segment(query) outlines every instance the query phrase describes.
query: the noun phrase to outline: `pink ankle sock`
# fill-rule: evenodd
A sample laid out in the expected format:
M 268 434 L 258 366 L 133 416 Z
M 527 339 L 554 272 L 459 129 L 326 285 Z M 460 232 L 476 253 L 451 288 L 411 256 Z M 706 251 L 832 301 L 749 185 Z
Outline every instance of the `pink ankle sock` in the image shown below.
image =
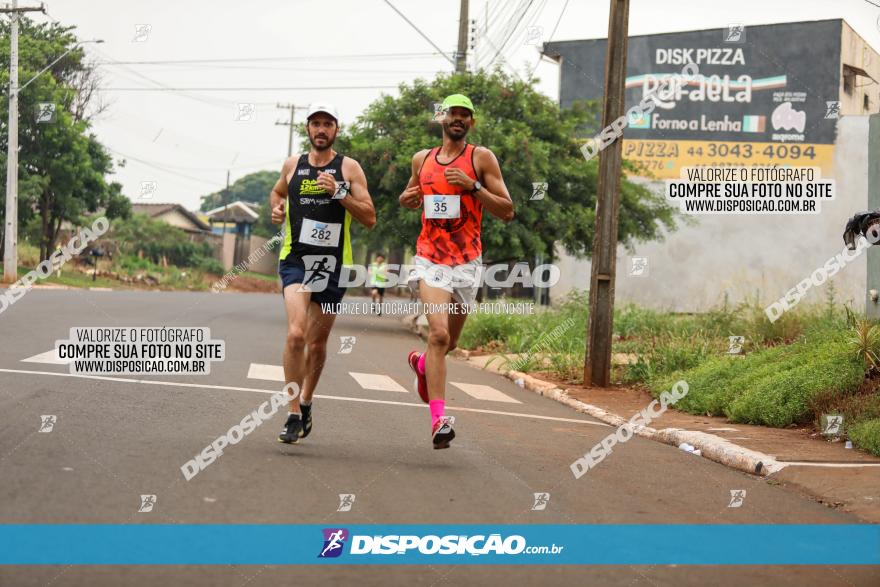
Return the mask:
M 422 353 L 419 358 L 417 363 L 417 367 L 419 374 L 425 374 L 426 354 L 427 353 Z
M 431 414 L 432 422 L 432 426 L 442 417 L 444 416 L 445 408 L 445 400 L 429 400 L 429 409 Z

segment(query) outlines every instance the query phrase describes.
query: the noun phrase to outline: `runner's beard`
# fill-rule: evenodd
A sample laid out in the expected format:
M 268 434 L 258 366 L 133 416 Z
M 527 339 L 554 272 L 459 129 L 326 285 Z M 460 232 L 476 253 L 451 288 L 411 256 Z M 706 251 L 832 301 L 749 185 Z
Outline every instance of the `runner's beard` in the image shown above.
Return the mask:
M 334 142 L 335 138 L 331 139 L 330 138 L 324 139 L 326 141 L 326 145 L 322 146 L 317 145 L 315 140 L 310 134 L 308 137 L 313 149 L 317 151 L 325 151 L 331 149 Z
M 463 125 L 463 129 L 454 128 L 448 123 L 443 123 L 443 129 L 445 134 L 451 139 L 456 140 L 460 140 L 466 136 L 469 129 L 467 125 Z

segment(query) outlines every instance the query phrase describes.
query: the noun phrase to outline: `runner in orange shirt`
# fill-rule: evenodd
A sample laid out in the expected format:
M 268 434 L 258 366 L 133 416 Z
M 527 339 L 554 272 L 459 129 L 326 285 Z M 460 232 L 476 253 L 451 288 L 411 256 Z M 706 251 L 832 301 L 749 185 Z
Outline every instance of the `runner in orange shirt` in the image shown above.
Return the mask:
M 410 278 L 410 287 L 418 291 L 422 302 L 428 306 L 429 337 L 426 353 L 410 352 L 407 362 L 416 374 L 418 392 L 422 400 L 429 404 L 432 421 L 432 440 L 435 449 L 447 448 L 455 435 L 451 418 L 445 416 L 446 354 L 455 348 L 470 306 L 474 303 L 482 272 L 481 222 L 483 209 L 506 222 L 514 219 L 514 208 L 496 157 L 489 149 L 467 143 L 466 136 L 475 123 L 473 103 L 461 93 L 447 96 L 442 105 L 442 146 L 418 152 L 412 159 L 412 175 L 399 200 L 404 207 L 415 209 L 422 207 L 422 229 L 417 242 L 414 263 L 417 269 Z M 451 311 L 431 311 L 431 305 Z

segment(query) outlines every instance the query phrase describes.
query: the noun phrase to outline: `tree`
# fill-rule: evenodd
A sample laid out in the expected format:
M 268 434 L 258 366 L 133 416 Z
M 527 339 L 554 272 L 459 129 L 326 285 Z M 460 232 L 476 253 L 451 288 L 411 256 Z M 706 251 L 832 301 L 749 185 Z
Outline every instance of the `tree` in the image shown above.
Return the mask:
M 142 257 L 155 264 L 159 264 L 164 260 L 179 267 L 204 267 L 212 265 L 213 249 L 210 244 L 204 242 L 198 243 L 192 242 L 188 234 L 180 228 L 170 226 L 163 221 L 151 218 L 145 214 L 133 214 L 128 218 L 114 223 L 109 236 L 116 242 L 122 255 Z
M 397 201 L 411 174 L 411 160 L 416 151 L 441 144 L 441 127 L 433 121 L 434 105 L 453 92 L 467 94 L 475 104 L 477 123 L 467 140 L 490 148 L 498 158 L 516 209 L 516 219 L 507 225 L 485 213 L 482 234 L 485 261 L 533 259 L 536 253 L 553 260 L 555 243 L 560 243 L 569 253 L 578 256 L 589 255 L 594 233 L 598 159 L 586 161 L 580 151 L 583 138 L 596 132 L 597 104 L 580 102 L 562 111 L 555 102 L 534 90 L 534 80 L 522 81 L 497 70 L 491 72 L 442 74 L 430 82 L 418 80 L 411 85 L 401 84 L 399 97 L 384 96 L 372 103 L 350 128 L 341 134 L 335 148 L 359 161 L 365 171 L 377 211 L 378 224 L 366 237 L 373 248 L 413 247 L 420 229 L 420 214 L 401 207 Z M 620 243 L 659 239 L 662 228 L 675 229 L 674 213 L 661 196 L 623 178 L 621 185 Z M 543 199 L 531 199 L 533 183 L 548 182 L 548 193 Z
M 240 178 L 230 185 L 228 192 L 228 197 L 224 198 L 227 190 L 221 190 L 201 197 L 202 203 L 200 209 L 204 212 L 238 200 L 247 202 L 260 203 L 268 201 L 269 195 L 280 174 L 280 165 L 278 170 L 265 170 L 252 173 Z
M 101 108 L 89 109 L 98 81 L 93 65 L 85 64 L 83 49 L 75 48 L 19 93 L 19 223 L 20 231 L 36 214 L 40 219 L 40 259 L 46 259 L 53 250 L 64 220 L 80 226 L 86 215 L 102 210 L 109 219 L 127 216 L 131 203 L 121 194 L 121 184 L 106 181 L 105 176 L 113 171 L 113 160 L 91 131 L 90 117 Z M 24 18 L 20 20 L 19 75 L 22 84 L 31 79 L 44 67 L 77 43 L 72 27 L 41 23 Z M 0 99 L 0 115 L 2 126 L 0 163 L 5 169 L 8 133 L 7 127 L 9 98 L 5 92 Z M 0 212 L 5 212 L 5 172 L 0 183 Z M 0 48 L 0 62 L 9 62 L 9 45 L 4 43 Z M 9 77 L 7 69 L 0 72 L 0 86 L 8 87 Z M 5 20 L 0 25 L 0 36 L 9 36 L 9 24 Z

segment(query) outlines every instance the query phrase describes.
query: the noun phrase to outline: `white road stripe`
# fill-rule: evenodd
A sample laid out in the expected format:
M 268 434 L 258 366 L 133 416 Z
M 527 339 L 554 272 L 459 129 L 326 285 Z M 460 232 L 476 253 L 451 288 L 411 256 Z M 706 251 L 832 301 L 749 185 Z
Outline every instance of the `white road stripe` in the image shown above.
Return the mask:
M 390 377 L 386 375 L 368 373 L 348 372 L 357 382 L 363 388 L 369 390 L 400 392 L 407 393 L 407 390 Z
M 463 383 L 457 382 L 450 382 L 450 384 L 458 388 L 475 399 L 481 400 L 520 404 L 521 402 L 488 385 Z
M 274 365 L 251 363 L 248 371 L 247 378 L 272 381 L 285 381 L 283 367 L 278 365 Z
M 54 349 L 21 360 L 21 362 L 38 363 L 49 364 L 66 365 L 70 363 L 72 359 L 63 359 L 59 358 L 56 350 Z
M 0 373 L 12 373 L 64 377 L 108 381 L 119 383 L 136 383 L 174 387 L 185 387 L 205 389 L 240 391 L 269 394 L 277 393 L 281 390 L 275 389 L 270 390 L 230 386 L 133 379 L 91 375 L 83 375 L 60 372 L 49 372 L 9 369 L 0 369 Z M 506 412 L 501 411 L 447 406 L 447 410 L 508 416 L 513 417 L 592 425 L 607 427 L 610 425 L 600 422 L 580 419 L 556 417 L 522 413 Z M 315 394 L 315 398 L 344 401 L 413 407 L 427 409 L 426 404 L 340 396 L 332 396 Z

